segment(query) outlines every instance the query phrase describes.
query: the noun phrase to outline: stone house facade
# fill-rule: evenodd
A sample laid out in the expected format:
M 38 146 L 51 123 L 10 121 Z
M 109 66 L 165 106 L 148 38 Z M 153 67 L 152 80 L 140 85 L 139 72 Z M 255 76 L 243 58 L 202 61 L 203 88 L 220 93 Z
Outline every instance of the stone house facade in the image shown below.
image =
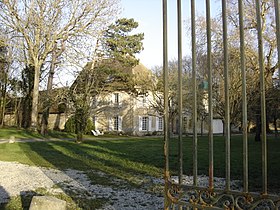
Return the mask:
M 162 134 L 163 130 L 163 117 L 159 114 L 152 108 L 151 108 L 150 104 L 153 99 L 152 93 L 148 92 L 145 94 L 134 95 L 124 91 L 116 91 L 111 93 L 106 94 L 97 97 L 96 102 L 96 107 L 93 113 L 95 113 L 93 117 L 94 124 L 96 129 L 101 130 L 105 132 L 110 132 L 123 133 L 133 135 L 155 135 Z

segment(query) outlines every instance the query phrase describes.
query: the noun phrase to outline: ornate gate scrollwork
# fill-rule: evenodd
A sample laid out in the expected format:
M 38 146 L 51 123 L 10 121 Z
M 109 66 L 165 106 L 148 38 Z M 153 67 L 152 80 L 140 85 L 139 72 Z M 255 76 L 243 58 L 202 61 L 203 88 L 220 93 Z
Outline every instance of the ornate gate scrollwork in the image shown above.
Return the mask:
M 261 196 L 256 194 L 252 195 L 248 193 L 236 192 L 238 191 L 230 192 L 225 192 L 221 190 L 216 191 L 205 188 L 202 188 L 190 186 L 181 186 L 169 180 L 168 185 L 167 195 L 169 202 L 170 206 L 177 207 L 189 207 L 201 209 L 225 209 L 232 210 L 236 209 L 241 210 L 248 210 L 252 209 L 259 210 L 275 210 L 280 209 L 280 201 L 279 197 L 275 196 Z

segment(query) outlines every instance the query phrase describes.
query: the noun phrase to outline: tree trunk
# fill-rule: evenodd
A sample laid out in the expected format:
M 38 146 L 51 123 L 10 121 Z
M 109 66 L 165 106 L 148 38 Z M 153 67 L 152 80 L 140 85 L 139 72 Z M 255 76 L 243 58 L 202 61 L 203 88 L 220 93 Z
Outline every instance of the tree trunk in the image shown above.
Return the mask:
M 22 111 L 22 123 L 21 123 L 23 128 L 29 128 L 31 125 L 31 119 L 32 103 L 32 94 L 31 92 L 24 98 L 21 109 Z
M 16 100 L 15 109 L 14 116 L 15 114 L 16 123 L 15 123 L 17 127 L 21 128 L 22 126 L 22 109 L 20 109 L 20 108 L 22 104 L 21 105 L 22 101 L 22 98 L 19 98 L 19 100 Z
M 223 128 L 223 136 L 225 136 L 225 120 L 222 120 Z
M 5 71 L 4 76 L 4 84 L 2 86 L 2 91 L 1 89 L 2 93 L 1 108 L 1 110 L 0 123 L 2 127 L 4 126 L 5 110 L 6 106 L 7 90 L 7 75 Z
M 201 136 L 203 136 L 204 123 L 204 119 L 202 117 L 201 122 Z
M 6 102 L 6 94 L 4 90 L 2 92 L 1 108 L 0 112 L 1 110 L 0 123 L 1 127 L 5 126 L 4 125 L 5 112 Z
M 257 113 L 256 118 L 256 126 L 255 141 L 259 142 L 257 141 L 261 141 L 261 117 L 260 113 Z
M 5 123 L 5 117 L 6 103 L 7 94 L 6 93 L 6 89 L 5 92 L 2 94 L 4 94 L 2 103 L 1 118 L 1 126 L 3 127 Z
M 277 118 L 275 114 L 273 117 L 274 130 L 275 136 L 276 139 L 278 137 L 278 133 L 277 124 Z
M 77 138 L 76 141 L 79 143 L 83 141 L 83 135 L 85 131 L 87 118 L 86 111 L 82 108 L 78 108 L 77 110 L 76 108 L 75 115 L 75 122 Z
M 53 80 L 55 68 L 55 64 L 57 59 L 56 49 L 55 47 L 52 56 L 52 62 L 50 68 L 48 80 L 47 87 L 46 101 L 47 102 L 43 103 L 43 109 L 41 127 L 41 133 L 42 135 L 46 135 L 48 130 L 48 125 L 49 111 L 52 103 L 50 98 L 51 96 L 51 92 L 53 84 Z
M 41 126 L 41 131 L 39 132 L 43 135 L 46 135 L 48 131 L 48 125 L 49 109 L 49 99 L 45 99 L 48 100 L 44 103 L 43 104 L 44 107 L 42 108 L 44 109 L 42 113 Z
M 32 102 L 31 119 L 31 125 L 30 129 L 34 131 L 37 131 L 38 121 L 38 111 L 39 93 L 39 87 L 40 71 L 41 67 L 37 62 L 34 67 L 34 78 L 33 95 Z

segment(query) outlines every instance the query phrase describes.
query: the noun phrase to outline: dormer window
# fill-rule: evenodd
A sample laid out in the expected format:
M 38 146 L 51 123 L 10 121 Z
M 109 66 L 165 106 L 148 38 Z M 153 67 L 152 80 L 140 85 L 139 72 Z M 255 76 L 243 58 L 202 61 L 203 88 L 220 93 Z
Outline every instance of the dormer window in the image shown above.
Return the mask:
M 144 96 L 143 94 L 143 100 L 142 98 L 143 105 L 145 105 L 147 101 L 146 98 L 145 94 Z
M 114 104 L 117 105 L 119 104 L 119 93 L 114 93 Z

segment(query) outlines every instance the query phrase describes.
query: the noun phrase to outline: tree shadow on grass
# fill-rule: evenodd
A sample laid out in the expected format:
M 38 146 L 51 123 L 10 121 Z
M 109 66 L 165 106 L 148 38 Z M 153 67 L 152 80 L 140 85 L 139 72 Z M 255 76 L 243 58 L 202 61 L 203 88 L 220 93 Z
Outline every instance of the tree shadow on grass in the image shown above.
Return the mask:
M 93 150 L 98 150 L 105 153 L 114 154 L 118 157 L 134 162 L 152 166 L 158 168 L 163 169 L 164 167 L 163 141 L 160 139 L 153 140 L 153 139 L 149 140 L 133 139 L 126 140 L 106 140 L 86 141 L 83 146 L 95 149 Z
M 79 173 L 83 172 L 65 170 L 68 168 L 76 168 L 85 169 L 87 168 L 86 164 L 79 160 L 71 157 L 56 149 L 55 149 L 54 145 L 57 143 L 41 142 L 28 142 L 24 143 L 20 143 L 20 147 L 27 157 L 32 161 L 35 166 L 42 166 L 54 168 L 59 170 L 53 170 L 44 168 L 40 168 L 46 177 L 46 179 L 52 180 L 54 184 L 52 189 L 56 190 L 58 188 L 62 189 L 57 192 L 55 192 L 55 196 L 62 199 L 67 201 L 67 204 L 71 203 L 72 206 L 76 204 L 78 208 L 86 209 L 90 206 L 96 208 L 100 208 L 103 204 L 97 199 L 93 196 L 88 193 L 87 185 L 84 185 L 83 180 L 80 180 L 79 177 L 85 178 Z M 30 193 L 22 193 L 22 200 L 26 200 L 30 197 Z M 45 195 L 52 194 L 53 193 L 46 191 L 40 194 Z M 75 167 L 67 167 L 71 165 Z M 35 196 L 37 192 L 32 194 Z
M 73 144 L 66 144 L 63 142 L 56 142 L 53 146 L 62 151 L 63 151 L 76 160 L 80 160 L 81 164 L 68 166 L 74 168 L 78 170 L 89 171 L 91 170 L 100 171 L 107 175 L 113 179 L 121 179 L 129 185 L 135 185 L 139 184 L 139 180 L 143 179 L 143 175 L 151 175 L 151 171 L 155 170 L 159 173 L 159 169 L 141 162 L 136 161 L 132 161 L 128 158 L 123 157 L 116 151 L 105 150 L 100 147 L 96 147 L 95 144 L 97 142 L 93 142 L 93 145 L 85 144 L 79 144 L 81 145 Z M 106 182 L 108 183 L 108 179 Z
M 9 202 L 10 198 L 10 197 L 6 190 L 1 186 L 0 187 L 0 209 L 5 209 L 6 204 Z
M 143 171 L 143 167 L 152 167 L 147 171 L 155 169 L 154 165 L 149 166 L 148 164 L 140 162 L 130 159 L 128 154 L 124 154 L 111 150 L 104 150 L 102 147 L 96 148 L 91 147 L 96 144 L 96 142 L 79 144 L 73 142 L 59 141 L 55 141 L 51 142 L 33 142 L 19 143 L 21 149 L 33 164 L 37 166 L 42 166 L 56 168 L 63 171 L 63 176 L 68 176 L 69 178 L 68 182 L 77 182 L 84 190 L 83 192 L 70 188 L 65 187 L 65 183 L 56 183 L 56 180 L 48 171 L 41 169 L 44 174 L 50 179 L 54 181 L 58 187 L 62 189 L 66 195 L 70 197 L 81 208 L 91 202 L 90 206 L 100 206 L 100 200 L 96 199 L 84 202 L 80 196 L 84 194 L 88 199 L 91 195 L 86 194 L 86 190 L 94 193 L 88 184 L 84 184 L 83 180 L 78 178 L 77 176 L 79 172 L 72 173 L 68 173 L 67 169 L 71 168 L 77 170 L 82 171 L 91 179 L 91 183 L 98 184 L 107 188 L 115 187 L 123 189 L 125 188 L 138 187 L 142 185 L 146 175 L 150 174 Z M 121 155 L 128 155 L 127 158 Z M 120 180 L 120 182 L 115 182 L 115 180 Z
M 119 140 L 105 140 L 87 141 L 80 147 L 84 147 L 84 150 L 90 152 L 90 147 L 94 151 L 102 153 L 114 154 L 116 157 L 133 162 L 151 166 L 159 169 L 163 169 L 164 165 L 163 144 L 163 140 L 159 139 L 123 139 Z M 262 188 L 261 184 L 262 182 L 261 160 L 262 156 L 261 151 L 261 144 L 249 138 L 249 186 L 251 191 L 261 192 Z M 280 159 L 279 147 L 280 149 L 280 141 L 269 137 L 268 142 L 268 185 L 270 192 L 280 194 L 280 184 L 279 180 L 280 168 L 277 166 Z M 242 180 L 243 169 L 242 162 L 242 136 L 233 136 L 231 144 L 231 166 L 232 170 L 231 175 L 232 179 Z M 225 160 L 224 141 L 223 137 L 215 137 L 214 146 L 214 158 L 215 176 L 220 177 L 225 177 Z M 208 142 L 206 138 L 198 140 L 198 160 L 199 174 L 208 174 Z M 183 144 L 184 158 L 184 174 L 192 174 L 192 142 L 190 138 L 184 140 Z M 175 171 L 178 165 L 177 142 L 176 140 L 171 139 L 170 144 L 170 170 Z
M 23 210 L 28 210 L 30 206 L 33 196 L 39 196 L 43 195 L 39 193 L 31 190 L 32 191 L 22 191 L 20 192 L 21 202 L 21 206 Z

